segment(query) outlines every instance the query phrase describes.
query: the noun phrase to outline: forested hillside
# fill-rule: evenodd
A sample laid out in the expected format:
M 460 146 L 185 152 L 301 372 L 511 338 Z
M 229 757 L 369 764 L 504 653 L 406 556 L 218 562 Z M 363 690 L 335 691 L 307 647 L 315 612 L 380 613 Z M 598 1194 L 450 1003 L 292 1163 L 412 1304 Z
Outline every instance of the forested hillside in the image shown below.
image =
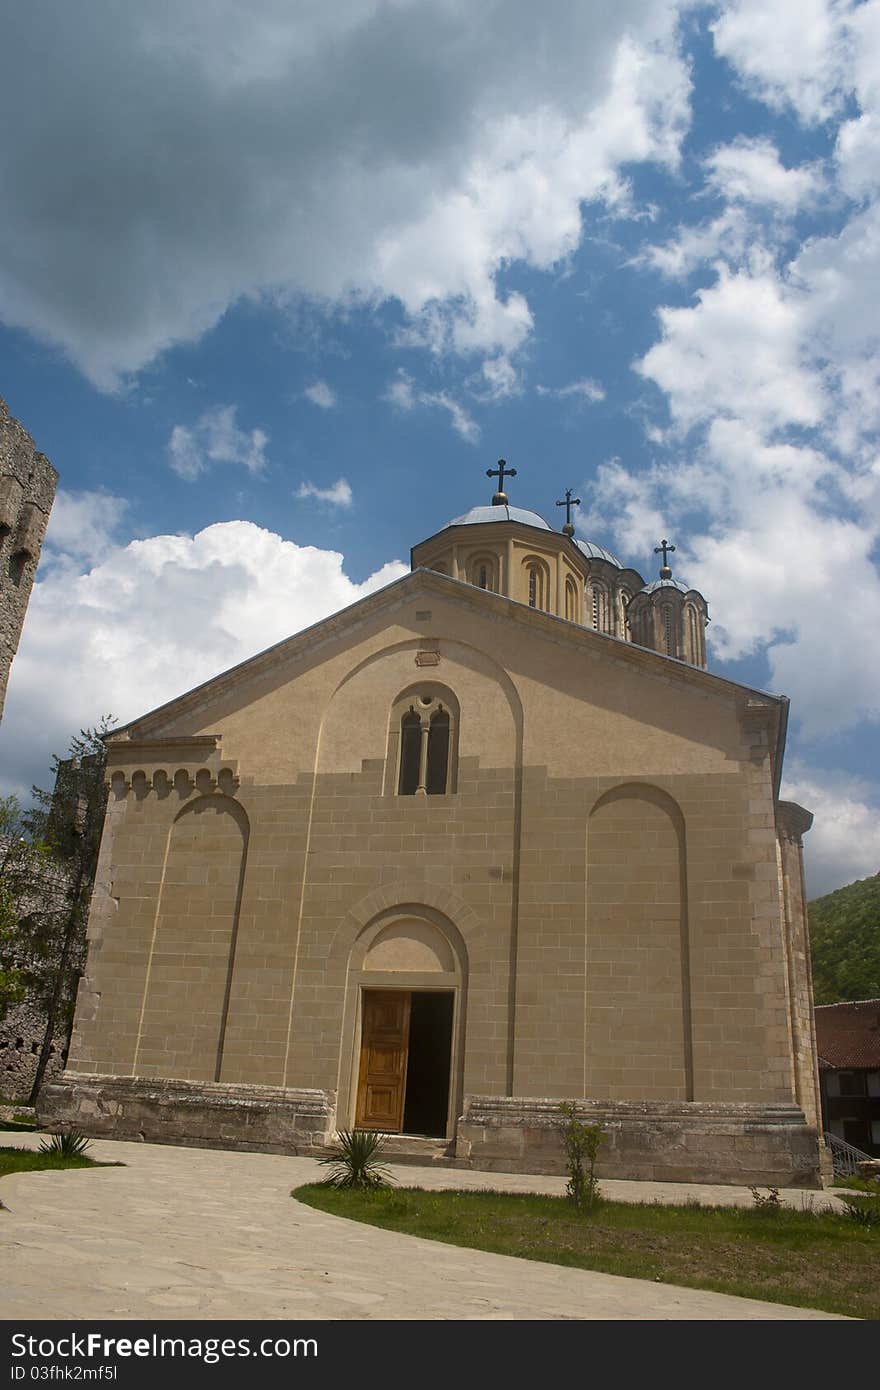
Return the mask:
M 816 1005 L 880 997 L 880 874 L 853 883 L 815 900 L 809 904 L 813 978 Z

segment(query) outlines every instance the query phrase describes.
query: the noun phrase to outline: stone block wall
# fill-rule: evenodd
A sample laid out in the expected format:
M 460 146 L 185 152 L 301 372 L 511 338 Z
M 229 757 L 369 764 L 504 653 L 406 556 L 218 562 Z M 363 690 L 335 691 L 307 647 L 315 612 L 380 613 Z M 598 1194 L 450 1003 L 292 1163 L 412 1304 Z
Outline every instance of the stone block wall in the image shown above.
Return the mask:
M 58 475 L 46 457 L 36 450 L 33 440 L 20 423 L 12 417 L 4 401 L 0 400 L 0 717 L 2 713 L 11 665 L 17 649 L 56 487 Z

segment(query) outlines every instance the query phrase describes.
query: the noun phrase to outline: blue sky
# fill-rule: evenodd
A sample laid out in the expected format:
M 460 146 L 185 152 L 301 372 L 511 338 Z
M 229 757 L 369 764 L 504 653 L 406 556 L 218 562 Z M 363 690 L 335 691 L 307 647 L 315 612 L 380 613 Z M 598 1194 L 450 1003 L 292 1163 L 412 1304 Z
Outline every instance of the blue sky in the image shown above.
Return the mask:
M 559 523 L 555 502 L 570 485 L 582 499 L 578 529 L 651 577 L 660 536 L 676 541 L 676 571 L 708 596 L 712 670 L 792 698 L 786 793 L 817 812 L 806 855 L 814 893 L 880 870 L 878 732 L 880 319 L 880 4 L 836 0 L 738 0 L 715 6 L 629 0 L 617 4 L 439 0 L 140 4 L 31 0 L 9 21 L 0 86 L 0 392 L 60 472 L 60 488 L 0 730 L 0 792 L 46 783 L 50 754 L 106 711 L 124 721 L 401 574 L 412 545 L 491 493 L 484 472 L 501 454 L 519 470 L 510 497 Z

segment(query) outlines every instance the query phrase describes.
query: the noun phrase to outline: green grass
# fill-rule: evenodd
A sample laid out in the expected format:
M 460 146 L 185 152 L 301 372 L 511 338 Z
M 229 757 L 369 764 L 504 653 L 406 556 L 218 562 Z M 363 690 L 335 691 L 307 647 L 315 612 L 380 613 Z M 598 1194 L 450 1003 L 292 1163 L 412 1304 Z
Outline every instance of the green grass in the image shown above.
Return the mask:
M 6 1131 L 10 1132 L 15 1131 L 27 1131 L 32 1132 L 36 1130 L 36 1125 L 34 1121 L 26 1118 L 22 1119 L 16 1117 L 11 1120 L 0 1120 L 0 1132 Z
M 487 1192 L 430 1191 L 398 1188 L 370 1192 L 334 1190 L 319 1183 L 295 1189 L 294 1198 L 331 1214 L 438 1241 L 545 1262 L 818 1309 L 859 1318 L 880 1319 L 880 1228 L 863 1229 L 844 1214 L 822 1213 L 823 1197 L 817 1193 L 813 1210 L 758 1211 L 753 1208 L 647 1205 L 602 1202 L 592 1215 L 580 1215 L 566 1198 Z
M 8 1146 L 0 1146 L 0 1178 L 12 1173 L 45 1170 L 59 1170 L 96 1167 L 123 1166 L 119 1163 L 100 1162 L 85 1155 L 69 1157 L 43 1153 L 39 1151 Z

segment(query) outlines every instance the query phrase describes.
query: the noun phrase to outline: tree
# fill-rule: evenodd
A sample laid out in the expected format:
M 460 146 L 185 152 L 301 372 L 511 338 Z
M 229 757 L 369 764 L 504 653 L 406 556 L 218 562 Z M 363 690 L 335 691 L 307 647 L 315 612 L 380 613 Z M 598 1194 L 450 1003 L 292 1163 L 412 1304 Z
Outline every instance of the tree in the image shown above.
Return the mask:
M 43 1080 L 58 1026 L 71 1030 L 78 983 L 84 965 L 86 926 L 107 799 L 105 776 L 107 750 L 103 738 L 115 721 L 106 715 L 96 727 L 85 729 L 71 739 L 67 758 L 53 757 L 54 786 L 51 792 L 33 787 L 34 806 L 21 818 L 32 843 L 47 845 L 61 893 L 48 930 L 38 928 L 27 933 L 30 956 L 29 994 L 45 1011 L 45 1028 L 29 1101 L 34 1104 Z
M 852 883 L 808 904 L 810 927 L 812 966 L 816 1004 L 823 1004 L 880 997 L 880 875 Z
M 31 835 L 17 798 L 11 796 L 0 800 L 0 1022 L 11 1007 L 21 1002 L 34 986 L 36 963 L 41 954 L 41 944 L 51 938 L 61 900 L 58 868 L 47 845 Z

